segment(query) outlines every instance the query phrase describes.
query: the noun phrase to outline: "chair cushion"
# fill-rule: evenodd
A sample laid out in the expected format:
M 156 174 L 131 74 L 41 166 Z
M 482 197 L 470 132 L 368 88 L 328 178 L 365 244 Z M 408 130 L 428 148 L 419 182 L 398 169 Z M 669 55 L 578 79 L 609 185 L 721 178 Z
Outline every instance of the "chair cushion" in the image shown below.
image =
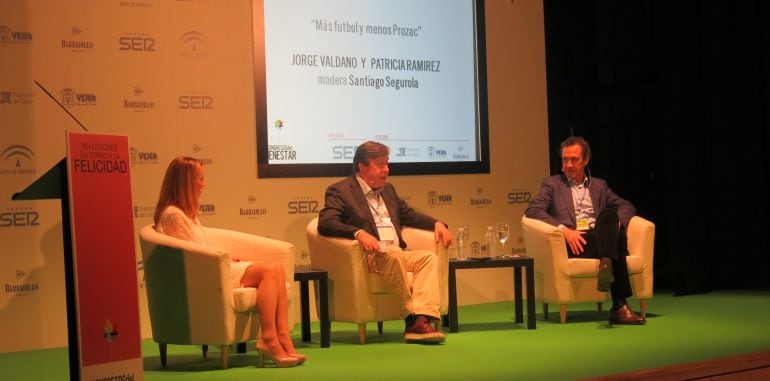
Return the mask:
M 257 289 L 252 287 L 242 287 L 233 289 L 234 308 L 236 312 L 240 312 L 255 311 L 257 307 L 256 303 Z
M 593 278 L 597 276 L 599 263 L 599 259 L 587 258 L 569 258 L 567 270 L 569 276 L 575 278 Z M 643 260 L 642 256 L 627 256 L 627 263 L 629 274 L 637 274 L 642 272 Z

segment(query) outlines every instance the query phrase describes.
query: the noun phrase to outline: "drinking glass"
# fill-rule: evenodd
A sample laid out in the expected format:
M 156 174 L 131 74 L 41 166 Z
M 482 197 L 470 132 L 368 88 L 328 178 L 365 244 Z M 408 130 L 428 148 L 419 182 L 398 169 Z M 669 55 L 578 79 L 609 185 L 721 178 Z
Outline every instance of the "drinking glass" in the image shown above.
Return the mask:
M 301 250 L 297 252 L 296 256 L 297 256 L 295 264 L 295 269 L 302 270 L 309 270 L 311 267 L 310 259 L 309 254 L 306 250 Z
M 510 231 L 509 224 L 505 223 L 498 223 L 497 225 L 496 234 L 497 238 L 500 242 L 502 246 L 502 255 L 499 257 L 505 258 L 512 257 L 506 252 L 505 245 L 510 235 Z

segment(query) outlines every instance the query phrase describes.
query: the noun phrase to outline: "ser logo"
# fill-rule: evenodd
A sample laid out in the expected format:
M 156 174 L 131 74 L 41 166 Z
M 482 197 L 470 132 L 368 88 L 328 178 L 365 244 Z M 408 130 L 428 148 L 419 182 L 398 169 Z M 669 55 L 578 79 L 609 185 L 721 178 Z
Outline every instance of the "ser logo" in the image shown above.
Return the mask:
M 0 227 L 16 227 L 39 226 L 39 213 L 35 211 L 16 211 L 14 212 L 6 212 L 0 213 Z
M 125 36 L 118 39 L 120 51 L 136 51 L 140 52 L 144 51 L 151 52 L 155 51 L 155 39 L 150 37 L 141 37 Z
M 355 146 L 332 146 L 332 159 L 339 159 L 352 160 L 354 156 L 355 151 L 357 147 Z
M 531 199 L 531 192 L 523 191 L 517 192 L 511 192 L 507 194 L 507 200 L 508 204 L 525 204 L 530 203 Z
M 301 201 L 291 201 L 287 203 L 288 209 L 288 214 L 292 215 L 295 214 L 306 214 L 317 213 L 319 205 L 318 201 L 312 200 L 305 200 Z
M 213 97 L 204 95 L 184 95 L 178 97 L 179 105 L 179 109 L 201 110 L 214 108 L 213 103 Z

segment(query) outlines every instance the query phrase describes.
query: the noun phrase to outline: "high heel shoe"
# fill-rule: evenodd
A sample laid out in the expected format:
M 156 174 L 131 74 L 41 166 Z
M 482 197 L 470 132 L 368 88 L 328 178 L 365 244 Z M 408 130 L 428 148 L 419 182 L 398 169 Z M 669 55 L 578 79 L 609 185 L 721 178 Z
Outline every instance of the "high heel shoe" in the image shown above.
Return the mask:
M 281 368 L 294 366 L 298 364 L 300 360 L 298 358 L 291 356 L 278 356 L 273 353 L 260 339 L 256 344 L 256 348 L 260 356 L 258 367 L 264 367 L 264 361 L 266 356 L 269 359 L 274 363 L 276 367 Z
M 306 360 L 306 356 L 302 354 L 296 352 L 290 353 L 291 352 L 286 352 L 287 355 L 295 358 L 299 360 L 298 364 L 301 364 L 305 362 Z

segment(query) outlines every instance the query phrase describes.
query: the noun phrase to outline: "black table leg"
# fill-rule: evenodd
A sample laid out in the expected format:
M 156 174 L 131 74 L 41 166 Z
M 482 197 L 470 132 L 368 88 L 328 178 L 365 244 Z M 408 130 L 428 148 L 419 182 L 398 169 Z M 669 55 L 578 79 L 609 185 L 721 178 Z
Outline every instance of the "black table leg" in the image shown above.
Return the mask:
M 513 266 L 514 280 L 514 292 L 515 314 L 515 323 L 523 323 L 523 314 L 522 291 L 522 287 L 521 270 L 522 270 L 520 266 Z
M 533 264 L 531 265 L 526 265 L 525 268 L 526 272 L 527 298 L 527 329 L 536 329 L 535 298 L 534 273 Z
M 449 312 L 448 321 L 449 319 L 450 332 L 458 332 L 459 330 L 458 318 L 457 299 L 456 270 L 450 265 L 448 274 Z
M 330 326 L 328 306 L 328 278 L 325 276 L 318 281 L 320 296 L 320 315 L 319 320 L 321 335 L 321 348 L 328 348 L 330 345 Z
M 302 341 L 307 342 L 311 341 L 310 324 L 309 299 L 309 289 L 307 280 L 301 280 L 300 283 L 301 314 Z

